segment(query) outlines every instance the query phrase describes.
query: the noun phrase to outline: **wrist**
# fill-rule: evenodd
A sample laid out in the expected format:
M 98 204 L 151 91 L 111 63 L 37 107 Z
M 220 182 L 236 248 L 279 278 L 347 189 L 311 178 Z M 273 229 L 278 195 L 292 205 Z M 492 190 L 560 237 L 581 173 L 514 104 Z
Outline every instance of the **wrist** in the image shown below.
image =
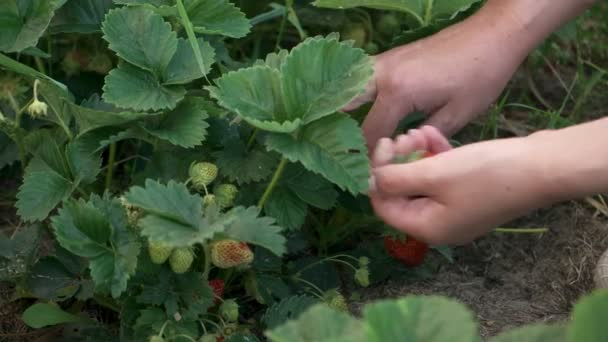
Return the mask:
M 608 192 L 608 158 L 603 157 L 608 149 L 608 118 L 562 129 L 541 131 L 524 138 L 528 147 L 527 158 L 533 166 L 531 168 L 539 181 L 540 191 L 544 199 L 548 202 L 554 202 L 581 198 L 597 194 Z

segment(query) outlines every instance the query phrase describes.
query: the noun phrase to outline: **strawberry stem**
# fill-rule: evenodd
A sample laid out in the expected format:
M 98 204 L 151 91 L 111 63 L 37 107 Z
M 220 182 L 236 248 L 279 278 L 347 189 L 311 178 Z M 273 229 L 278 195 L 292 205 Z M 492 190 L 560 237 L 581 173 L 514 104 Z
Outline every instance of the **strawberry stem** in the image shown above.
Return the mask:
M 110 146 L 109 151 L 109 158 L 105 182 L 105 190 L 109 190 L 111 186 L 113 178 L 114 165 L 116 157 L 116 143 L 112 143 Z
M 203 275 L 205 280 L 208 280 L 208 276 L 210 271 L 211 259 L 211 255 L 208 244 L 203 244 L 204 258 L 204 270 Z
M 497 228 L 496 227 L 495 232 L 500 233 L 520 233 L 539 234 L 544 233 L 548 231 L 550 229 L 544 228 L 531 228 L 527 229 L 519 228 Z
M 259 202 L 257 206 L 261 209 L 265 204 L 272 193 L 284 171 L 285 168 L 289 161 L 285 158 L 282 158 L 276 170 L 270 183 L 266 189 Z

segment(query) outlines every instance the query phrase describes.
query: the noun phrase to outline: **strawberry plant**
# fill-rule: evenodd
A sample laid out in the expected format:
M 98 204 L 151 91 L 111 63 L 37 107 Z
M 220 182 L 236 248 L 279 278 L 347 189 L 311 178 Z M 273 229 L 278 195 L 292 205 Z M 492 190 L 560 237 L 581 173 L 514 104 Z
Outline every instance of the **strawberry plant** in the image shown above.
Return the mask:
M 286 323 L 265 332 L 270 341 L 278 342 L 285 341 L 293 342 L 306 341 L 469 341 L 482 341 L 474 314 L 464 305 L 455 300 L 437 296 L 408 296 L 403 298 L 391 300 L 382 300 L 368 304 L 363 309 L 362 318 L 357 319 L 346 313 L 331 309 L 324 305 L 315 304 Z M 486 340 L 493 342 L 518 341 L 583 341 L 596 342 L 605 341 L 608 337 L 602 318 L 608 313 L 608 291 L 602 290 L 588 295 L 580 300 L 574 307 L 572 320 L 564 323 L 537 323 L 509 330 Z
M 346 286 L 365 287 L 387 278 L 392 273 L 417 274 L 393 259 L 383 248 L 379 232 L 385 228 L 371 213 L 365 196 L 369 173 L 368 154 L 357 115 L 344 114 L 340 109 L 365 90 L 374 70 L 368 52 L 391 47 L 387 37 L 431 27 L 441 20 L 450 20 L 477 1 L 441 2 L 426 1 L 423 8 L 417 5 L 388 6 L 373 2 L 316 1 L 313 6 L 286 0 L 285 5 L 244 3 L 240 9 L 227 0 L 9 0 L 0 4 L 0 29 L 0 169 L 22 175 L 15 205 L 21 224 L 10 236 L 0 235 L 0 280 L 16 284 L 15 300 L 31 301 L 22 318 L 32 329 L 57 325 L 78 326 L 76 339 L 152 341 L 235 340 L 261 338 L 263 329 L 275 328 L 318 302 L 341 311 L 348 310 Z M 378 21 L 360 8 L 339 27 L 310 25 L 310 13 L 320 16 L 324 8 L 355 6 L 385 10 Z M 109 322 L 94 315 L 101 310 L 112 315 Z M 436 266 L 437 259 L 425 258 L 425 265 Z M 348 286 L 342 285 L 340 274 L 347 274 Z M 380 34 L 373 35 L 374 23 L 381 26 Z M 330 11 L 337 19 L 346 11 Z

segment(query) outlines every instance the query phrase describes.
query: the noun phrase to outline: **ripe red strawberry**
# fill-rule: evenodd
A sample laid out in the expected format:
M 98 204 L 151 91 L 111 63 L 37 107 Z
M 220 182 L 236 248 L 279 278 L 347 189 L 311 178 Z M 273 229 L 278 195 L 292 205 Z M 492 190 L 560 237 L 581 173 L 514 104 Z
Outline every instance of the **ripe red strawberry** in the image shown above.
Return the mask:
M 211 287 L 215 298 L 214 300 L 216 304 L 219 302 L 222 297 L 224 293 L 225 284 L 223 280 L 221 279 L 213 279 L 208 282 L 210 287 Z
M 421 265 L 430 247 L 425 243 L 417 240 L 411 237 L 404 238 L 389 236 L 384 237 L 384 245 L 385 249 L 391 256 L 405 264 L 405 265 L 415 267 Z
M 253 261 L 254 256 L 252 251 L 246 243 L 240 241 L 225 239 L 213 243 L 211 250 L 211 261 L 216 267 L 225 269 L 249 264 Z

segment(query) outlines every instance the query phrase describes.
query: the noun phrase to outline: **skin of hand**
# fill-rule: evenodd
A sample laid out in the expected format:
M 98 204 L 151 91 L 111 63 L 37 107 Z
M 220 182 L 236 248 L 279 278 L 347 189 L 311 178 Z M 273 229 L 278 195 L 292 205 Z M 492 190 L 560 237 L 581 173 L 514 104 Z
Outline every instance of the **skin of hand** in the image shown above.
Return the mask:
M 465 244 L 485 234 L 495 227 L 536 209 L 561 201 L 608 191 L 608 159 L 588 156 L 603 156 L 608 145 L 608 118 L 555 131 L 542 131 L 526 137 L 502 139 L 472 144 L 452 149 L 436 128 L 426 126 L 394 139 L 381 139 L 372 155 L 373 175 L 370 181 L 370 199 L 376 214 L 391 226 L 430 244 Z M 426 150 L 437 155 L 406 164 L 391 164 L 392 159 L 398 155 L 406 155 L 418 150 Z
M 388 51 L 374 57 L 374 76 L 366 93 L 352 101 L 344 110 L 350 111 L 367 102 L 374 101 L 373 105 L 364 122 L 363 127 L 369 150 L 373 151 L 379 138 L 392 136 L 401 119 L 416 110 L 427 114 L 426 124 L 434 126 L 448 136 L 458 131 L 477 115 L 485 111 L 500 94 L 518 67 L 532 49 L 558 27 L 579 14 L 595 2 L 588 0 L 565 0 L 561 1 L 547 0 L 490 0 L 477 13 L 460 23 L 455 24 L 432 36 Z

